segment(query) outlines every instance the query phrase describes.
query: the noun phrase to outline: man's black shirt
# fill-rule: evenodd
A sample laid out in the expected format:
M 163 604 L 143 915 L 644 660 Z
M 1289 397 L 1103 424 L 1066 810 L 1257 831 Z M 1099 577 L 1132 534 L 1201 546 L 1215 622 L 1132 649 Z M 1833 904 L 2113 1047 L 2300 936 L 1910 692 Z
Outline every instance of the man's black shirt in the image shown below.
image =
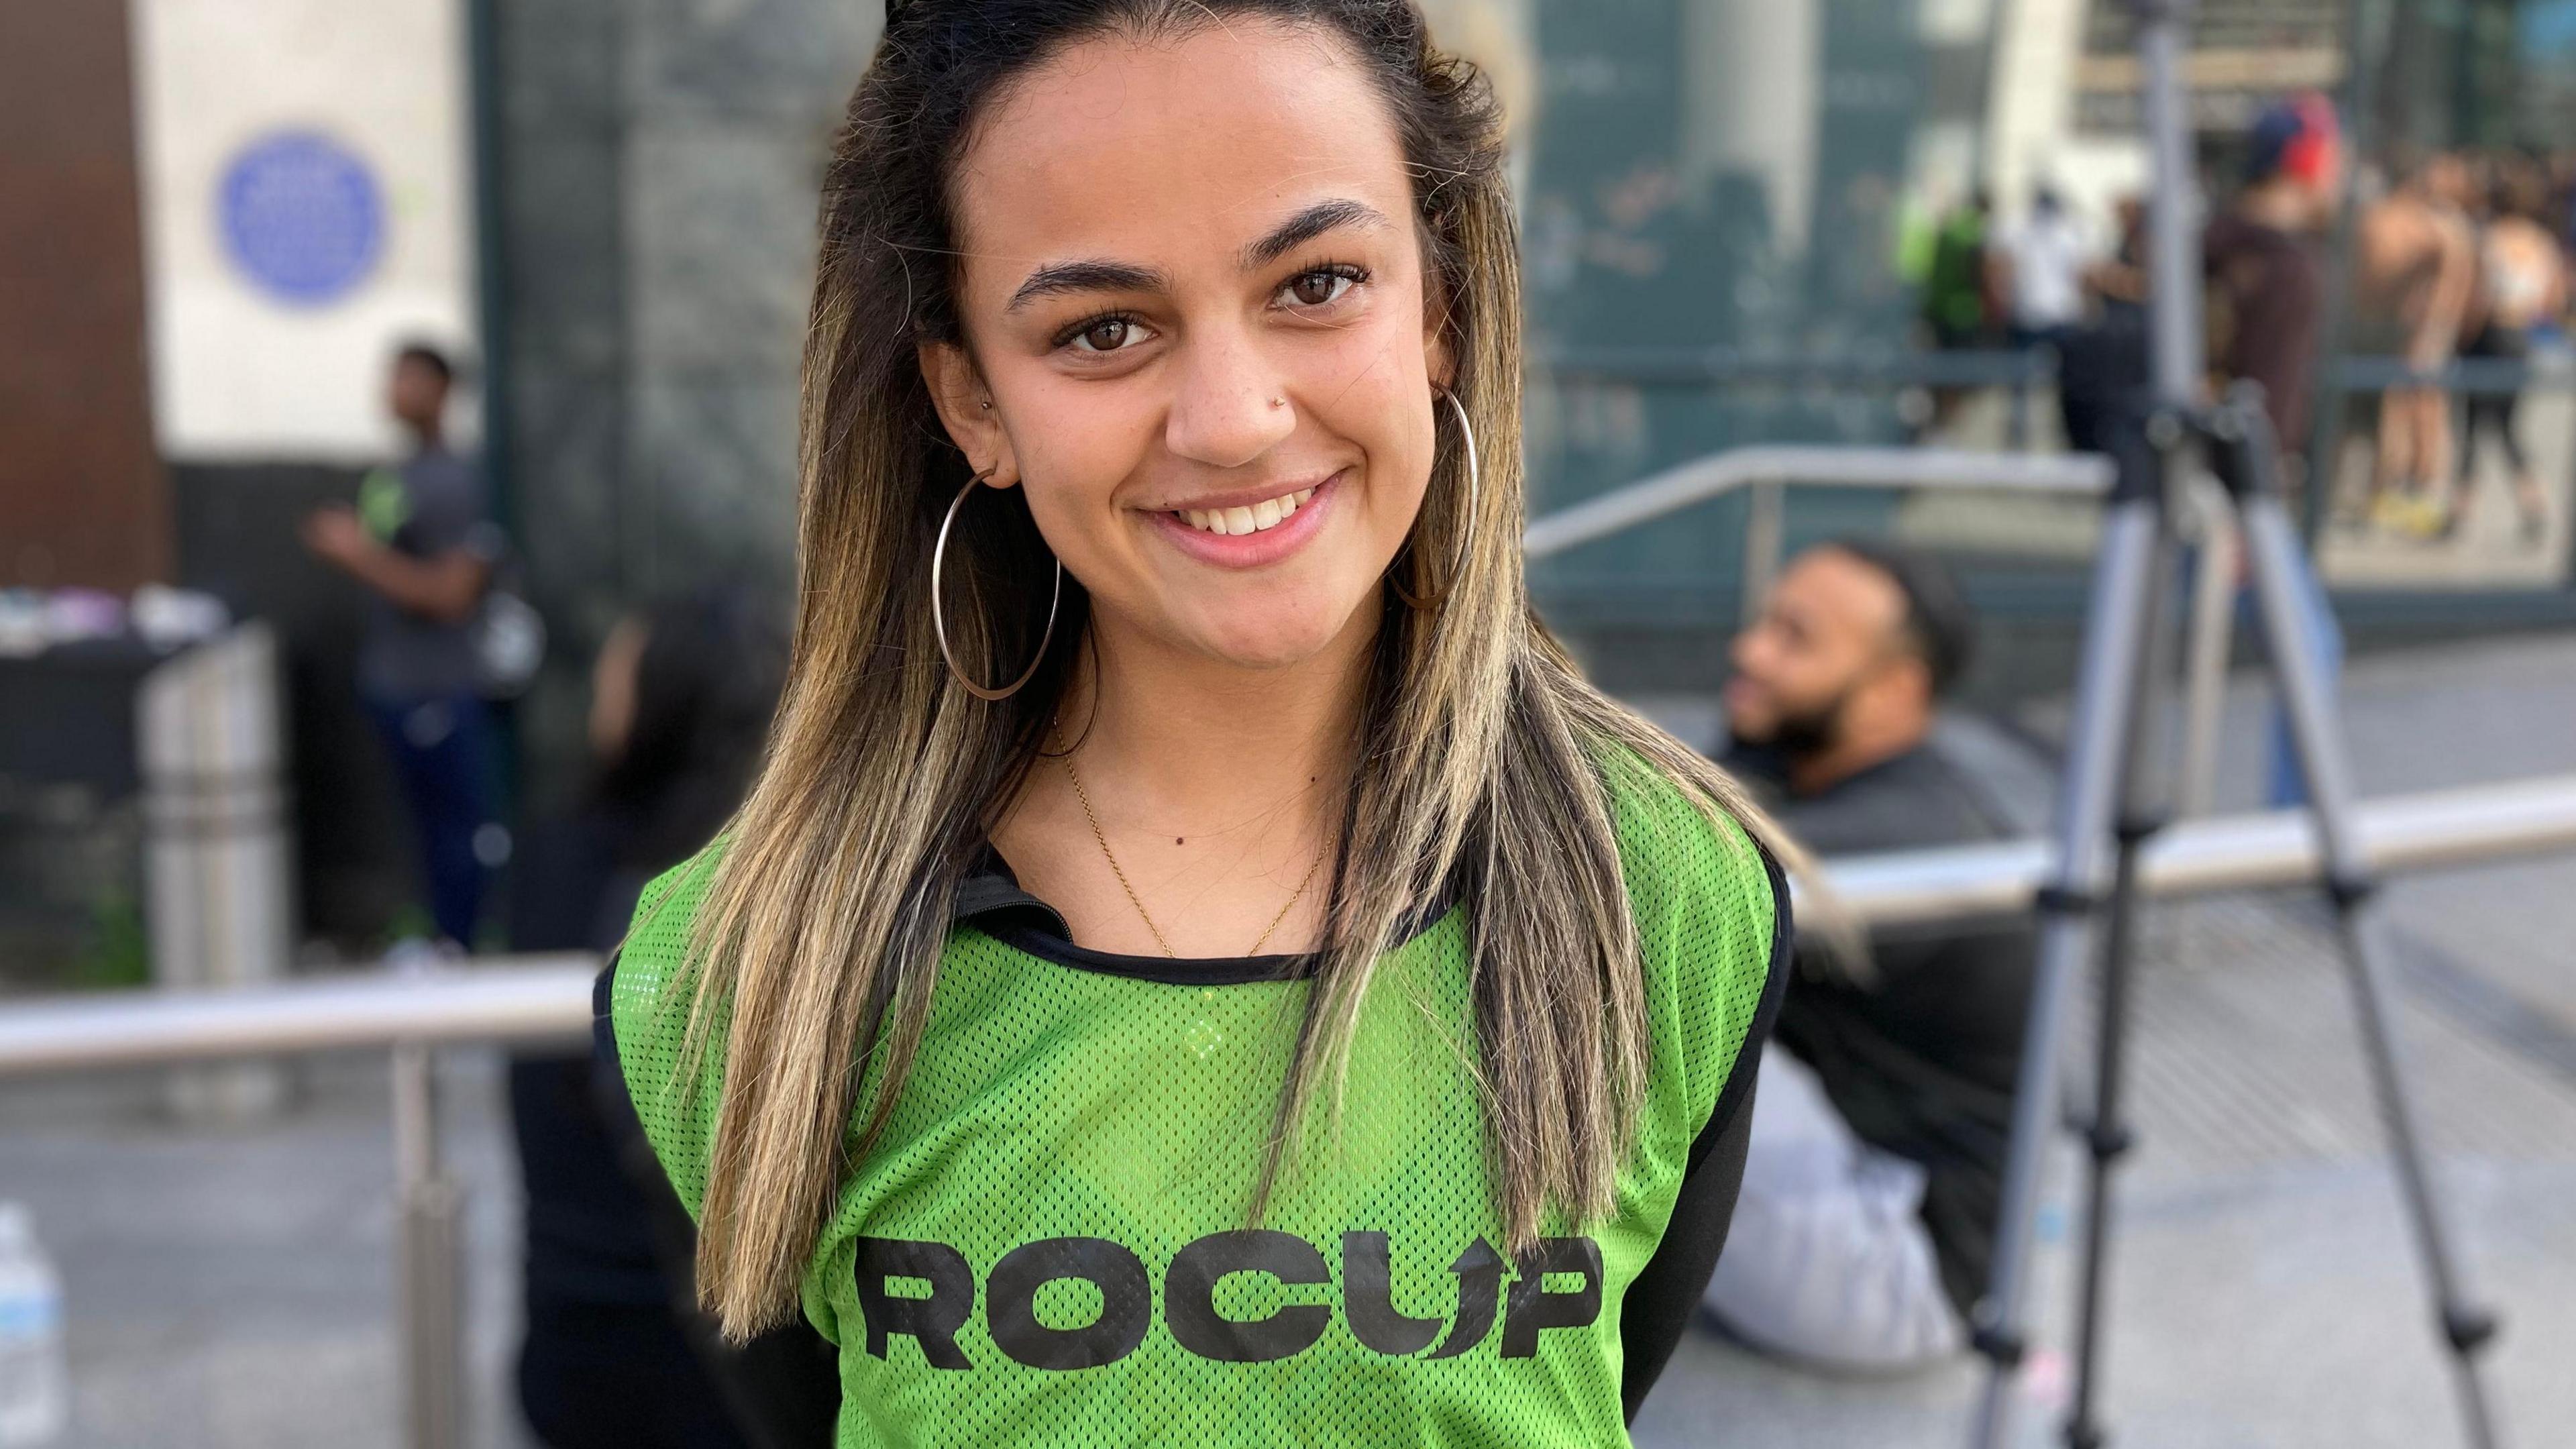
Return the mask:
M 1946 1291 L 1964 1313 L 1985 1288 L 2033 965 L 2034 935 L 2027 918 L 2015 917 L 1873 931 L 1873 969 L 1865 982 L 1826 970 L 1799 970 L 1779 1019 L 1776 1038 L 1814 1068 L 1836 1107 L 1862 1141 L 1923 1165 L 1929 1177 L 1921 1213 L 1937 1249 Z M 1891 758 L 1809 796 L 1789 792 L 1785 763 L 1766 751 L 1734 749 L 1723 761 L 1803 844 L 1822 857 L 1992 841 L 2018 833 L 1971 782 L 1927 745 Z

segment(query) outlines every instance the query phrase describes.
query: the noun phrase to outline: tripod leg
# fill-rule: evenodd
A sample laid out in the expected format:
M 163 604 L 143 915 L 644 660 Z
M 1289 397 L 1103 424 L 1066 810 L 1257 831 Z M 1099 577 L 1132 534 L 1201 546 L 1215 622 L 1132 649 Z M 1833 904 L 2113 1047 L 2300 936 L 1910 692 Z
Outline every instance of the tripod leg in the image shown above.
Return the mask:
M 2107 511 L 2092 584 L 2065 777 L 2058 804 L 2055 874 L 2040 896 L 2042 920 L 2015 1100 L 2011 1146 L 2004 1175 L 1987 1295 L 1977 1306 L 1971 1341 L 1992 1362 L 1970 1442 L 1982 1449 L 1997 1449 L 2007 1437 L 2015 1372 L 2025 1349 L 2023 1307 L 2040 1182 L 2059 1086 L 2057 1072 L 2068 988 L 2093 938 L 2091 912 L 2103 883 L 2104 851 L 2110 840 L 2149 620 L 2146 604 L 2162 532 L 2157 499 L 2142 494 L 2114 501 Z
M 2140 606 L 2145 615 L 2145 636 L 2138 650 L 2123 762 L 2112 886 L 2103 906 L 2094 1090 L 2083 1131 L 2088 1157 L 2072 1405 L 2064 1436 L 2071 1449 L 2098 1449 L 2106 1437 L 2097 1417 L 2111 1224 L 2112 1170 L 2135 1140 L 2122 1112 L 2127 1011 L 2133 964 L 2137 865 L 2144 843 L 2160 827 L 2160 794 L 2155 781 L 2158 689 L 2169 676 L 2176 631 L 2165 607 L 2164 590 L 2180 559 L 2170 531 L 2161 531 Z
M 2468 1303 L 2421 1147 L 2408 1082 L 2389 1011 L 2388 958 L 2383 926 L 2372 899 L 2375 881 L 2354 834 L 2351 812 L 2354 795 L 2343 742 L 2331 718 L 2327 688 L 2310 645 L 2312 628 L 2295 571 L 2303 567 L 2292 525 L 2276 494 L 2260 491 L 2242 498 L 2245 536 L 2272 669 L 2283 695 L 2326 863 L 2328 891 L 2335 904 L 2344 955 L 2359 1015 L 2366 1056 L 2417 1242 L 2452 1358 L 2470 1445 L 2480 1449 L 2493 1445 L 2493 1427 L 2476 1354 L 2497 1328 L 2492 1315 Z

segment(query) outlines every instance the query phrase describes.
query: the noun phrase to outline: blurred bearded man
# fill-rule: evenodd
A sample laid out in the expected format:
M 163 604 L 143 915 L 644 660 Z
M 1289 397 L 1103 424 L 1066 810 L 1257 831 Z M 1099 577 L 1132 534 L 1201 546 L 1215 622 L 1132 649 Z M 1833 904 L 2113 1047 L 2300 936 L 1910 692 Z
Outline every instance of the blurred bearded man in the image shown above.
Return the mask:
M 2027 920 L 2020 918 L 1873 932 L 1868 971 L 1817 968 L 1797 973 L 1762 1066 L 1746 1172 L 1730 1240 L 1703 1301 L 1720 1328 L 1756 1349 L 1827 1368 L 1884 1371 L 1931 1365 L 1966 1347 L 1968 1310 L 1985 1287 L 2027 1005 L 2034 942 Z M 1849 540 L 1808 550 L 1785 570 L 1757 619 L 1735 640 L 1724 702 L 1732 743 L 1724 761 L 1805 844 L 1824 857 L 2003 839 L 2019 832 L 1931 743 L 1937 703 L 1969 662 L 1975 621 L 1951 576 L 1930 558 L 1875 543 Z

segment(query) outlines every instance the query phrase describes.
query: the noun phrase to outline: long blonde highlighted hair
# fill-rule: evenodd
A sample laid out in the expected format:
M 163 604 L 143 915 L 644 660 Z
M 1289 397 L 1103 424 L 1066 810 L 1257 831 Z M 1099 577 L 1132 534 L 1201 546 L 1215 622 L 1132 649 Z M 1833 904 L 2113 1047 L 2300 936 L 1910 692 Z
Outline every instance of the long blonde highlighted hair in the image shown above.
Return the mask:
M 1624 754 L 1677 783 L 1711 818 L 1731 814 L 1786 857 L 1795 854 L 1714 765 L 1592 689 L 1532 612 L 1522 574 L 1521 355 L 1518 249 L 1492 92 L 1474 68 L 1435 49 L 1411 0 L 914 0 L 896 5 L 838 139 L 823 188 L 821 251 L 803 370 L 799 611 L 789 679 L 764 767 L 728 833 L 689 950 L 692 1058 L 722 1034 L 725 1064 L 701 1216 L 699 1292 L 728 1334 L 745 1337 L 788 1313 L 842 1179 L 884 1129 L 924 1031 L 956 891 L 980 843 L 1035 761 L 1083 636 L 1088 602 L 1071 579 L 1052 639 L 1030 685 L 998 704 L 973 697 L 944 668 L 927 603 L 933 539 L 967 467 L 940 427 L 916 358 L 919 343 L 957 338 L 947 175 L 994 88 L 1073 42 L 1106 33 L 1166 34 L 1233 14 L 1313 27 L 1347 42 L 1375 78 L 1405 147 L 1432 288 L 1483 467 L 1472 492 L 1449 410 L 1421 515 L 1387 582 L 1419 605 L 1390 604 L 1370 659 L 1321 944 L 1251 1215 L 1294 1162 L 1310 1113 L 1333 1104 L 1382 951 L 1410 911 L 1452 881 L 1465 885 L 1476 1025 L 1501 1220 L 1515 1248 L 1531 1242 L 1548 1210 L 1585 1220 L 1608 1212 L 1646 1081 L 1648 1036 L 1639 965 L 1603 770 Z M 970 678 L 1007 679 L 1038 647 L 1053 575 L 1052 559 L 1016 494 L 979 496 L 949 542 L 948 636 Z

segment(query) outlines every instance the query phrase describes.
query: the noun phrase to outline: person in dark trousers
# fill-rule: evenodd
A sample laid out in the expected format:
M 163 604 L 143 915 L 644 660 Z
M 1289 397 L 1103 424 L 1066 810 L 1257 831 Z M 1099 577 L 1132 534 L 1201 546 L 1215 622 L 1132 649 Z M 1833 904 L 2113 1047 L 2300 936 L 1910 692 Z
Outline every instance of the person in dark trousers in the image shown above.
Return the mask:
M 454 371 L 447 357 L 417 342 L 399 350 L 391 375 L 387 405 L 415 444 L 402 463 L 367 474 L 356 506 L 330 505 L 306 517 L 300 533 L 311 552 L 356 579 L 368 592 L 368 618 L 359 658 L 358 694 L 384 742 L 415 825 L 432 919 L 440 936 L 462 948 L 472 946 L 493 845 L 490 794 L 491 721 L 477 686 L 477 663 L 470 625 L 488 590 L 502 543 L 489 519 L 481 470 L 445 442 L 444 418 Z
M 520 1406 L 548 1449 L 717 1449 L 827 1443 L 830 1412 L 780 1422 L 799 1400 L 765 1390 L 761 1364 L 774 1350 L 725 1349 L 691 1303 L 688 1218 L 653 1167 L 619 1089 L 602 1096 L 589 1052 L 521 1055 L 511 1063 L 510 1098 L 526 1193 L 525 1336 L 517 1369 Z M 787 653 L 783 628 L 743 590 L 717 589 L 663 603 L 616 625 L 595 664 L 589 735 L 597 773 L 582 806 L 532 830 L 512 869 L 508 915 L 515 950 L 614 950 L 646 880 L 707 843 L 739 802 L 775 705 Z
M 2211 368 L 2222 380 L 2258 383 L 2278 447 L 2275 459 L 2287 502 L 2296 508 L 2303 477 L 2325 285 L 2321 233 L 2335 212 L 2343 183 L 2338 124 L 2330 102 L 2311 92 L 2275 104 L 2259 114 L 2249 134 L 2246 183 L 2204 231 L 2203 252 L 2209 310 L 2217 322 L 2210 349 Z M 2313 563 L 2302 555 L 2290 579 L 2300 607 L 2308 616 L 2321 670 L 2332 688 L 2340 673 L 2343 639 Z M 2304 804 L 2306 796 L 2285 712 L 2275 704 L 2265 800 L 2278 809 Z M 2252 613 L 2249 591 L 2241 612 Z
M 1831 1369 L 1896 1370 L 1938 1361 L 1964 1346 L 1966 1313 L 1985 1283 L 2033 965 L 2032 931 L 2020 918 L 1872 934 L 1869 972 L 1800 970 L 1763 1063 L 1746 1169 L 1732 1236 L 1703 1301 L 1720 1326 L 1756 1348 Z M 1806 551 L 1783 574 L 1759 618 L 1736 639 L 1724 703 L 1732 743 L 1723 760 L 1810 849 L 1825 857 L 2003 839 L 2012 825 L 1930 742 L 1937 701 L 1967 664 L 1974 622 L 1950 576 L 1929 558 L 1872 542 L 1846 541 Z

